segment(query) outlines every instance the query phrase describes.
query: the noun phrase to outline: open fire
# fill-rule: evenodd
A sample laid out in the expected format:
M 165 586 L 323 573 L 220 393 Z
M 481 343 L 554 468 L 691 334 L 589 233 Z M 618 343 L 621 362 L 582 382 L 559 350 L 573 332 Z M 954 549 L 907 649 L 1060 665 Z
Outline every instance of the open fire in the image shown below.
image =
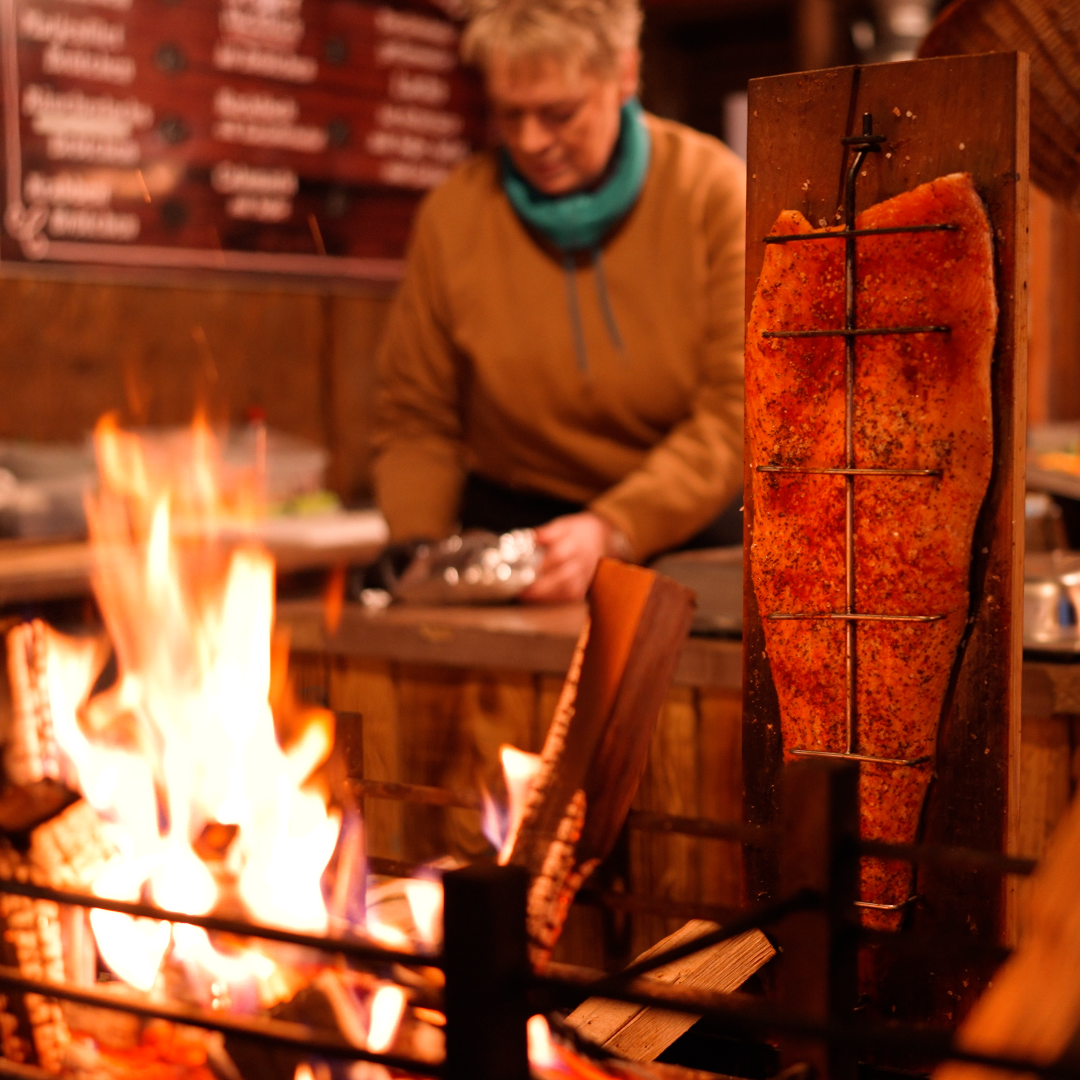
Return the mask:
M 274 629 L 275 565 L 257 537 L 262 467 L 226 469 L 212 431 L 200 421 L 186 435 L 147 440 L 105 419 L 95 433 L 100 487 L 87 501 L 95 594 L 104 624 L 102 635 L 67 636 L 37 620 L 16 625 L 6 636 L 14 715 L 4 752 L 7 793 L 46 810 L 26 821 L 27 845 L 12 842 L 19 828 L 0 830 L 0 876 L 150 909 L 132 912 L 60 907 L 50 899 L 0 892 L 0 965 L 51 985 L 90 986 L 102 977 L 170 1017 L 182 1006 L 322 1030 L 355 1049 L 433 1064 L 445 1057 L 444 977 L 433 958 L 443 947 L 443 886 L 434 866 L 428 876 L 368 883 L 360 813 L 349 801 L 331 712 L 299 703 L 288 675 L 288 641 Z M 641 569 L 613 566 L 598 572 L 595 588 L 606 596 L 582 636 L 541 756 L 502 747 L 509 806 L 501 810 L 485 795 L 485 823 L 500 864 L 514 863 L 530 872 L 527 929 L 533 964 L 546 965 L 577 887 L 610 847 L 629 805 L 691 607 L 685 591 Z M 111 1033 L 92 993 L 80 1008 L 29 991 L 21 997 L 0 996 L 0 1049 L 4 1057 L 63 1073 L 88 1052 L 99 1074 L 144 1077 L 148 1060 L 169 1068 L 152 1074 L 205 1079 L 207 1055 L 226 1051 L 244 1078 L 323 1076 L 324 1067 L 298 1047 L 269 1059 L 230 1021 L 224 1043 L 157 1022 Z M 364 940 L 409 954 L 405 970 L 384 958 L 372 973 L 312 947 L 258 937 L 262 927 L 320 939 Z M 530 1057 L 535 1074 L 601 1075 L 535 1017 L 529 1024 Z M 658 610 L 671 620 L 670 640 L 660 650 L 638 632 Z M 227 920 L 230 932 L 153 917 L 154 910 Z M 613 786 L 595 752 L 607 744 L 627 758 Z M 622 692 L 622 671 L 645 683 Z M 367 1062 L 359 1071 L 370 1080 L 384 1068 Z M 575 699 L 582 678 L 589 684 L 582 708 Z
M 311 780 L 333 746 L 333 715 L 324 710 L 290 711 L 291 728 L 279 742 L 270 698 L 285 706 L 286 688 L 273 686 L 271 642 L 274 604 L 274 563 L 268 554 L 252 542 L 222 543 L 222 526 L 252 519 L 257 491 L 241 483 L 227 501 L 212 433 L 202 424 L 193 429 L 189 454 L 152 458 L 138 438 L 105 421 L 95 436 L 102 486 L 87 508 L 95 556 L 94 589 L 117 656 L 118 679 L 111 689 L 80 702 L 72 722 L 57 731 L 58 745 L 74 771 L 77 787 L 111 825 L 118 853 L 93 885 L 97 895 L 134 900 L 145 893 L 162 907 L 194 915 L 231 907 L 257 922 L 315 934 L 327 931 L 329 918 L 321 882 L 340 833 L 341 813 L 327 808 L 327 793 Z M 116 974 L 136 988 L 151 989 L 169 946 L 197 996 L 228 997 L 231 1003 L 271 1004 L 288 988 L 279 966 L 253 945 L 226 954 L 195 926 L 141 925 L 125 916 L 96 911 L 91 920 L 102 958 Z
M 16 711 L 5 763 L 9 778 L 23 785 L 52 781 L 66 786 L 92 808 L 100 858 L 83 889 L 103 898 L 146 903 L 191 915 L 214 914 L 312 935 L 365 933 L 363 832 L 357 811 L 336 801 L 326 768 L 334 746 L 334 714 L 297 703 L 287 672 L 288 643 L 274 635 L 274 561 L 252 535 L 260 510 L 259 469 L 226 472 L 213 434 L 204 422 L 163 446 L 122 430 L 107 417 L 94 434 L 101 483 L 86 503 L 94 560 L 93 587 L 108 637 L 70 637 L 39 622 L 22 624 L 9 632 L 8 651 Z M 329 962 L 298 948 L 210 933 L 199 927 L 94 910 L 82 968 L 92 981 L 97 955 L 118 980 L 148 995 L 250 1015 L 287 1001 L 328 971 Z M 332 992 L 356 1040 L 378 1051 L 391 1047 L 405 1011 L 405 993 L 388 981 L 338 978 Z M 441 887 L 431 880 L 405 885 L 420 948 L 437 946 L 441 928 Z M 104 674 L 112 651 L 116 674 Z M 396 945 L 414 944 L 403 934 Z
M 341 820 L 313 775 L 333 747 L 333 715 L 324 710 L 290 708 L 287 684 L 271 671 L 275 564 L 256 543 L 223 540 L 223 530 L 254 520 L 258 497 L 254 476 L 225 485 L 213 435 L 203 423 L 193 427 L 185 453 L 153 453 L 138 437 L 105 420 L 95 434 L 101 487 L 87 502 L 94 556 L 94 590 L 116 657 L 117 678 L 111 687 L 93 694 L 105 651 L 97 641 L 64 641 L 54 634 L 48 654 L 58 656 L 49 684 L 55 751 L 41 771 L 79 791 L 100 815 L 115 853 L 91 885 L 96 895 L 119 900 L 147 899 L 164 908 L 193 915 L 225 910 L 274 927 L 324 933 L 330 923 L 322 880 L 340 834 Z M 272 1004 L 291 989 L 278 964 L 256 944 L 227 950 L 214 945 L 204 930 L 95 911 L 90 919 L 101 958 L 119 978 L 145 992 L 155 986 L 167 955 L 184 970 L 190 995 L 205 1005 L 227 998 L 233 1009 Z M 272 698 L 291 727 L 278 741 Z

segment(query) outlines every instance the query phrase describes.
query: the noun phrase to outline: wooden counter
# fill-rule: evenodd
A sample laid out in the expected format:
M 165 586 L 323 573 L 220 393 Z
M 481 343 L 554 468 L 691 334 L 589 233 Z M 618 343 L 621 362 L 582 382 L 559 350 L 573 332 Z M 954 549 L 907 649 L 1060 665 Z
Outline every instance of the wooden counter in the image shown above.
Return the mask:
M 93 556 L 88 541 L 47 542 L 25 539 L 0 539 L 0 606 L 90 596 Z M 386 542 L 369 510 L 330 516 L 326 537 L 319 536 L 319 519 L 271 519 L 267 524 L 266 545 L 274 557 L 278 571 L 286 573 L 374 561 Z M 334 534 L 344 526 L 362 538 L 343 543 Z
M 509 670 L 564 676 L 585 618 L 586 605 L 457 607 L 395 606 L 383 611 L 368 611 L 358 605 L 347 605 L 336 633 L 330 634 L 325 630 L 322 604 L 314 600 L 280 604 L 278 620 L 289 627 L 295 651 L 372 658 L 404 662 L 502 671 Z M 741 640 L 691 637 L 680 658 L 674 682 L 680 686 L 741 689 L 742 653 Z

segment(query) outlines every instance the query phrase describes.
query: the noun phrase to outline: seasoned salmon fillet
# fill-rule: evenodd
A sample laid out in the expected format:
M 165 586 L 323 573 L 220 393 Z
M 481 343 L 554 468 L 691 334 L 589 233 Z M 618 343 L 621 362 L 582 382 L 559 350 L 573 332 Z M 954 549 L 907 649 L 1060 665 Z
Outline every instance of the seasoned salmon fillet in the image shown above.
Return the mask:
M 856 337 L 853 437 L 855 468 L 935 470 L 936 476 L 854 476 L 854 611 L 864 614 L 941 616 L 932 622 L 860 621 L 855 624 L 855 753 L 872 757 L 927 760 L 915 766 L 860 763 L 860 829 L 864 838 L 913 843 L 933 766 L 939 720 L 969 612 L 969 577 L 974 526 L 989 483 L 993 452 L 990 370 L 997 320 L 990 225 L 983 205 L 966 173 L 943 177 L 868 209 L 857 217 L 857 229 L 952 223 L 956 231 L 887 234 L 856 239 L 857 327 L 946 326 L 950 332 Z M 846 673 L 845 620 L 773 620 L 769 615 L 846 613 L 845 475 L 762 473 L 760 466 L 844 468 L 845 453 L 845 343 L 842 337 L 768 339 L 764 331 L 844 328 L 844 240 L 821 240 L 768 245 L 747 330 L 746 415 L 754 510 L 750 566 L 780 711 L 785 760 L 797 749 L 846 751 Z M 859 898 L 877 904 L 901 904 L 909 895 L 912 874 L 907 864 L 863 859 Z M 800 212 L 784 211 L 774 224 L 773 235 L 815 232 Z M 901 915 L 864 909 L 864 924 L 883 928 L 899 926 Z

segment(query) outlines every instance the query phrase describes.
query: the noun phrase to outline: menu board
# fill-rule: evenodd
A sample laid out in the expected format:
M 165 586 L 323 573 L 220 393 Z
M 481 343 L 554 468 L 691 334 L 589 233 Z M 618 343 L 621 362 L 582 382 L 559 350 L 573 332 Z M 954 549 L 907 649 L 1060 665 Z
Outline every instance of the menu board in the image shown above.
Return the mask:
M 439 9 L 426 3 L 392 4 L 349 0 L 0 0 L 0 102 L 3 124 L 3 221 L 0 230 L 0 262 L 84 264 L 88 266 L 230 270 L 391 280 L 399 275 L 410 223 L 420 198 L 483 140 L 484 126 L 480 86 L 457 62 L 458 27 Z

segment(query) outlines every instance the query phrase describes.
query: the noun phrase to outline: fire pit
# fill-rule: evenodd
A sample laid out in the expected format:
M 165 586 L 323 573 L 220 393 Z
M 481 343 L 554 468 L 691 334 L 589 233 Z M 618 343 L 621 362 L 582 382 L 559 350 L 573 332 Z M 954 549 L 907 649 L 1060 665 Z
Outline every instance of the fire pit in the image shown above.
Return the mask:
M 225 469 L 210 429 L 197 422 L 182 453 L 163 453 L 106 419 L 95 434 L 101 486 L 87 506 L 94 556 L 94 589 L 105 632 L 71 637 L 38 620 L 17 624 L 6 634 L 12 715 L 3 761 L 7 785 L 0 807 L 0 920 L 3 924 L 0 1047 L 7 1062 L 34 1064 L 46 1072 L 142 1076 L 149 1063 L 171 1075 L 305 1076 L 320 1055 L 432 1072 L 445 1055 L 441 961 L 443 886 L 432 868 L 391 887 L 396 903 L 368 903 L 363 829 L 335 744 L 334 714 L 299 702 L 288 676 L 288 643 L 274 634 L 274 563 L 250 534 L 259 512 L 259 474 Z M 584 633 L 542 756 L 506 756 L 529 770 L 516 785 L 516 809 L 503 824 L 501 862 L 515 864 L 527 885 L 529 948 L 535 966 L 545 965 L 578 888 L 615 841 L 643 769 L 652 730 L 693 610 L 686 590 L 647 571 L 612 564 L 600 570 L 593 592 L 605 598 Z

